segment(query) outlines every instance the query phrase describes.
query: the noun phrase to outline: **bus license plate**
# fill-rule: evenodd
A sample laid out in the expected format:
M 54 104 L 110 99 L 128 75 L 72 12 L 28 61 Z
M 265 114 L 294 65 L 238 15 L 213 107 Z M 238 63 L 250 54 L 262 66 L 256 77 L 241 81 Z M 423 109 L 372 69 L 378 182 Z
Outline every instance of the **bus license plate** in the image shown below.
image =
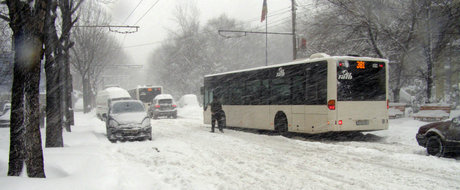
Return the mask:
M 356 123 L 356 125 L 369 125 L 369 120 L 357 120 Z

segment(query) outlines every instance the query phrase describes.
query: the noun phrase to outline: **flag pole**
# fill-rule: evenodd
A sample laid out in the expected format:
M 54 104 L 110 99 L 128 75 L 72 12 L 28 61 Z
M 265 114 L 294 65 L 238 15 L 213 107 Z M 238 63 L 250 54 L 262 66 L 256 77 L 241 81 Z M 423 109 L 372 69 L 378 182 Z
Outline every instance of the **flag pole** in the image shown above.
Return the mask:
M 267 14 L 268 10 L 267 5 L 267 0 L 264 0 L 263 3 L 262 9 L 261 22 L 265 21 L 266 30 L 265 31 L 265 43 L 266 41 L 265 48 L 265 65 L 268 66 L 268 18 Z
M 266 24 L 265 37 L 266 44 L 264 45 L 266 45 L 265 50 L 265 66 L 268 66 L 268 16 L 266 16 L 265 20 Z

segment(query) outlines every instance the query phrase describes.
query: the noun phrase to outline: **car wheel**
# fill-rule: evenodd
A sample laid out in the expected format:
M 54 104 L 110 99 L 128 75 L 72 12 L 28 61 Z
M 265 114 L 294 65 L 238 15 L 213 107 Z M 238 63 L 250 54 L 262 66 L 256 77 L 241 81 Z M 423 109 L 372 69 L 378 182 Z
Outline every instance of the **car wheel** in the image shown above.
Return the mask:
M 430 155 L 436 156 L 440 157 L 444 155 L 444 146 L 442 141 L 439 137 L 435 135 L 428 138 L 426 145 L 427 153 Z

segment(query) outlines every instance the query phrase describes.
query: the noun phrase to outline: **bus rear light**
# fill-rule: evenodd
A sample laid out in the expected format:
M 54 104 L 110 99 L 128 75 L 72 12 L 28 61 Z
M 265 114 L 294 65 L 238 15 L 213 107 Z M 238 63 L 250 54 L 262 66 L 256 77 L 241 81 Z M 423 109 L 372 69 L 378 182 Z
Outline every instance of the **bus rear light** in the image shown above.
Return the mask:
M 389 109 L 389 100 L 387 100 L 387 109 Z
M 176 105 L 172 105 L 172 107 L 176 108 Z
M 335 110 L 335 100 L 329 100 L 328 103 L 328 109 L 331 110 Z
M 338 123 L 340 125 L 344 124 L 343 123 L 342 120 L 339 120 Z
M 155 105 L 155 108 L 160 108 L 160 105 Z

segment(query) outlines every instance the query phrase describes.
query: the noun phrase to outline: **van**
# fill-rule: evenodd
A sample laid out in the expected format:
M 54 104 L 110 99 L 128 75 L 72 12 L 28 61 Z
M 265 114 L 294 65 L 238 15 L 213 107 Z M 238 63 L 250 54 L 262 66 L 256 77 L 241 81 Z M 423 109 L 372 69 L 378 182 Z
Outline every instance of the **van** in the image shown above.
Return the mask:
M 96 114 L 98 118 L 104 121 L 107 119 L 108 106 L 110 105 L 112 101 L 121 100 L 128 100 L 132 99 L 128 91 L 122 88 L 116 87 L 109 87 L 105 89 L 98 92 L 96 99 L 96 105 L 97 103 L 96 110 Z

